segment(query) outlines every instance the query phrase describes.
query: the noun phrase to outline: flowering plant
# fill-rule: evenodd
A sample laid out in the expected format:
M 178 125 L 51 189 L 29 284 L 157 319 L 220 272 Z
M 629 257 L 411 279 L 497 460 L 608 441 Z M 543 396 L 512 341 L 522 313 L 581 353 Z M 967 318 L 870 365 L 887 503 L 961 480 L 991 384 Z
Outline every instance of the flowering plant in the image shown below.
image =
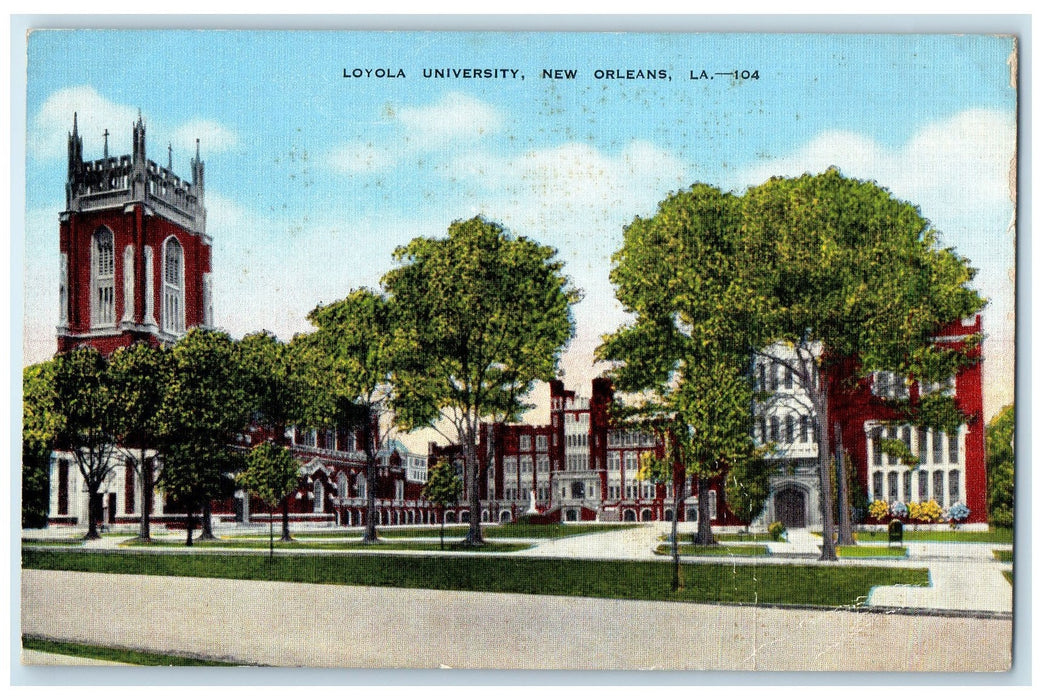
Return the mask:
M 899 501 L 895 501 L 889 505 L 889 511 L 892 516 L 899 518 L 908 517 L 908 507 L 903 503 Z
M 925 502 L 913 503 L 908 504 L 909 512 L 909 517 L 913 520 L 926 523 L 936 522 L 940 520 L 942 515 L 942 510 L 935 500 L 930 500 Z
M 869 506 L 869 513 L 870 517 L 877 520 L 882 520 L 889 515 L 889 506 L 885 501 L 879 500 L 874 500 Z
M 954 527 L 956 523 L 966 520 L 969 516 L 971 511 L 964 503 L 955 503 L 947 510 L 947 519 L 952 525 Z

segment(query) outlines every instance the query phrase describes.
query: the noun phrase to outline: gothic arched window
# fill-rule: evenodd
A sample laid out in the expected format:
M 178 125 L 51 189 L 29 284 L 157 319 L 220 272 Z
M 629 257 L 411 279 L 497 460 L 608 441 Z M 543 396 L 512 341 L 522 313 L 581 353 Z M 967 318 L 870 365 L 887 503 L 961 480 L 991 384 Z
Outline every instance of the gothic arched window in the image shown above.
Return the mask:
M 114 237 L 112 231 L 106 228 L 99 228 L 92 237 L 92 295 L 91 314 L 92 326 L 112 326 L 115 322 L 115 302 L 114 295 L 115 285 L 114 262 Z
M 162 326 L 164 331 L 177 334 L 185 332 L 184 297 L 184 253 L 181 245 L 176 238 L 172 237 L 165 242 L 163 249 L 163 291 Z

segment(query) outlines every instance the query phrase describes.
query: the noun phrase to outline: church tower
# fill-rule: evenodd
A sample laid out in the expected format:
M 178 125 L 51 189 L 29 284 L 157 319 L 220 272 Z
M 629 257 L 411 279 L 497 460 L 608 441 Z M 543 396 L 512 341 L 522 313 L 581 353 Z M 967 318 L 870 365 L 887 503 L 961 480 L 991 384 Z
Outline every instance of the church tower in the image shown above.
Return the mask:
M 195 156 L 191 161 L 191 181 L 183 180 L 172 171 L 172 150 L 168 150 L 167 167 L 162 167 L 146 157 L 145 125 L 140 115 L 133 127 L 132 154 L 110 158 L 106 129 L 103 158 L 84 162 L 82 141 L 74 114 L 72 131 L 68 136 L 68 169 L 65 210 L 60 216 L 60 268 L 58 353 L 83 345 L 93 346 L 104 354 L 142 340 L 155 345 L 173 343 L 191 327 L 212 327 L 211 240 L 206 231 L 204 168 L 197 139 Z

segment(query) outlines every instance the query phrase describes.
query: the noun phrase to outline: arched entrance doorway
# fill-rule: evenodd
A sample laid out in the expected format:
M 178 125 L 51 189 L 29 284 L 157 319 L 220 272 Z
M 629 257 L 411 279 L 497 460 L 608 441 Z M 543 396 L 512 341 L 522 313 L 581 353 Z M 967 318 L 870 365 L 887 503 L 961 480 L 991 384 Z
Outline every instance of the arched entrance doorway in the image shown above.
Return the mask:
M 788 486 L 776 492 L 774 500 L 775 516 L 787 529 L 806 527 L 806 495 L 796 487 Z

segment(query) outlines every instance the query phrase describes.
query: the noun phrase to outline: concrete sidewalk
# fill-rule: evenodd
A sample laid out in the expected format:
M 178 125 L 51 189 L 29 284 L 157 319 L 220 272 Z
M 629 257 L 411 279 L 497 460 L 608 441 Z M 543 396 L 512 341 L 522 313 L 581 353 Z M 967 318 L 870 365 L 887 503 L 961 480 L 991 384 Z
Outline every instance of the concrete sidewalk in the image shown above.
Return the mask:
M 510 594 L 28 570 L 22 575 L 22 633 L 102 645 L 195 656 L 236 663 L 290 667 L 616 670 L 869 671 L 955 672 L 1008 670 L 1011 657 L 1012 620 L 869 614 L 840 610 L 808 610 Z

